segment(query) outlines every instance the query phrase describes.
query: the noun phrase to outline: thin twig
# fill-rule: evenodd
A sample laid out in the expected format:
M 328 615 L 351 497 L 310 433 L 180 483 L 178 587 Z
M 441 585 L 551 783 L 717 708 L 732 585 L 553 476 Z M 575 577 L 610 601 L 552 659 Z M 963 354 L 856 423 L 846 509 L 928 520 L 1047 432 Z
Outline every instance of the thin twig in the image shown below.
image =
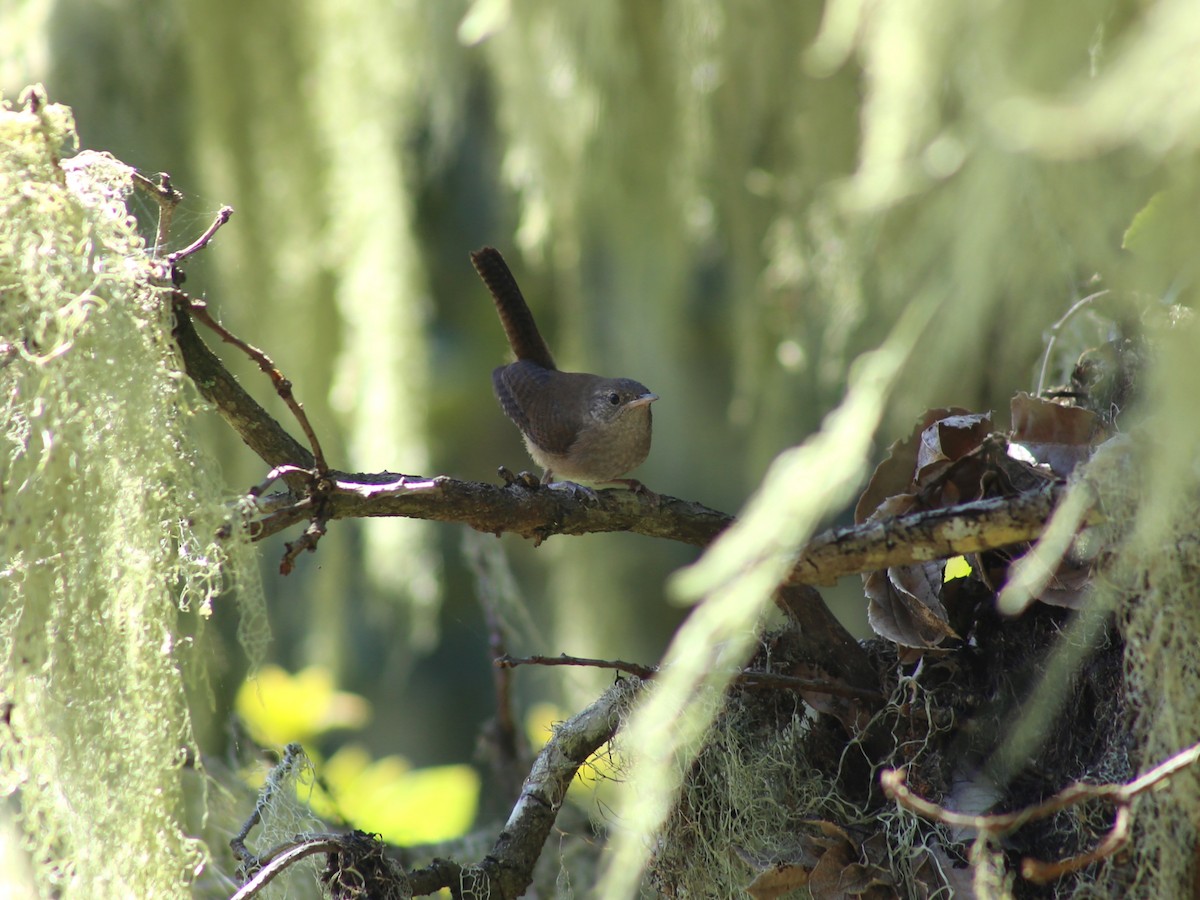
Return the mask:
M 1020 870 L 1023 877 L 1030 881 L 1042 884 L 1057 880 L 1062 877 L 1108 857 L 1122 849 L 1128 841 L 1132 812 L 1130 805 L 1118 805 L 1116 811 L 1113 825 L 1094 849 L 1056 862 L 1046 862 L 1028 857 L 1022 860 Z
M 1127 802 L 1161 781 L 1171 777 L 1179 771 L 1193 764 L 1200 759 L 1200 743 L 1176 754 L 1127 785 L 1114 785 L 1108 786 L 1116 796 Z
M 266 780 L 257 800 L 253 811 L 237 834 L 229 841 L 232 853 L 246 871 L 258 869 L 260 860 L 246 848 L 245 842 L 251 830 L 262 821 L 262 813 L 272 801 L 274 792 L 304 757 L 304 752 L 300 743 L 289 743 L 284 749 L 283 755 Z
M 320 539 L 326 534 L 329 516 L 319 513 L 312 517 L 307 528 L 297 540 L 285 543 L 285 551 L 279 567 L 280 574 L 285 576 L 290 574 L 294 569 L 295 561 L 302 551 L 315 552 Z M 319 508 L 319 501 L 314 504 Z
M 1050 328 L 1050 335 L 1044 353 L 1035 396 L 1042 397 L 1050 358 L 1057 341 L 1059 333 L 1076 313 L 1097 299 L 1109 293 L 1108 288 L 1089 295 L 1075 302 Z
M 189 312 L 217 334 L 222 340 L 235 346 L 248 356 L 271 380 L 277 393 L 292 412 L 308 439 L 314 458 L 314 468 L 318 477 L 323 477 L 329 470 L 318 439 L 300 403 L 294 397 L 291 381 L 285 377 L 265 353 L 234 335 L 212 317 L 203 301 L 193 299 L 180 290 L 175 294 Z
M 512 680 L 507 666 L 495 666 L 493 677 L 496 708 L 496 721 L 501 742 L 508 756 L 515 759 L 517 729 L 513 713 L 512 694 Z M 489 653 L 495 658 L 508 658 L 504 631 L 504 624 L 491 591 L 481 587 L 485 579 L 482 561 L 473 561 L 478 588 L 477 593 L 487 628 Z
M 883 699 L 878 692 L 824 679 L 806 678 L 745 668 L 734 677 L 734 682 L 750 688 L 766 687 L 790 690 L 816 691 L 833 695 L 869 700 Z M 512 668 L 523 665 L 554 666 L 574 666 L 616 670 L 646 680 L 652 679 L 659 671 L 657 667 L 622 661 L 584 658 L 561 654 L 557 657 L 533 656 L 520 658 L 504 655 L 494 660 L 494 665 L 500 668 Z
M 493 663 L 496 667 L 504 669 L 525 665 L 548 666 L 573 666 L 616 670 L 646 680 L 652 678 L 658 671 L 656 667 L 615 660 L 591 659 L 560 654 L 557 658 L 537 655 L 519 658 L 506 655 L 496 658 Z
M 314 467 L 314 461 L 310 450 L 297 440 L 261 406 L 228 370 L 223 362 L 199 336 L 196 318 L 188 312 L 189 297 L 183 293 L 174 293 L 172 297 L 175 312 L 172 333 L 180 349 L 185 371 L 203 397 L 214 405 L 224 420 L 255 454 L 270 467 L 297 465 L 303 474 L 287 474 L 283 478 L 292 492 L 302 495 L 307 491 Z
M 247 882 L 232 896 L 229 900 L 247 900 L 260 892 L 271 881 L 289 867 L 304 858 L 319 853 L 333 853 L 341 851 L 344 847 L 347 838 L 338 834 L 306 834 L 275 848 L 263 857 L 263 864 Z
M 311 474 L 310 470 L 295 465 L 285 464 L 271 469 L 263 480 L 249 489 L 247 495 L 253 498 L 259 498 L 271 484 L 289 474 L 300 473 L 306 473 Z
M 218 212 L 214 220 L 208 227 L 193 243 L 182 249 L 169 254 L 166 259 L 169 264 L 173 265 L 205 248 L 222 226 L 227 223 L 234 211 L 232 207 L 224 206 Z
M 165 172 L 159 173 L 157 182 L 133 169 L 133 177 L 135 184 L 151 195 L 157 202 L 159 210 L 153 253 L 155 259 L 160 258 L 162 249 L 167 243 L 175 210 L 184 198 L 183 193 L 174 188 L 169 174 Z
M 1200 759 L 1200 742 L 1176 754 L 1149 771 L 1128 783 L 1093 784 L 1077 782 L 1068 786 L 1042 802 L 1009 813 L 982 815 L 955 812 L 918 796 L 907 787 L 903 770 L 885 770 L 879 778 L 886 794 L 901 806 L 927 819 L 955 827 L 974 829 L 982 840 L 1005 836 L 1029 823 L 1050 817 L 1067 808 L 1091 800 L 1105 800 L 1117 806 L 1114 823 L 1099 844 L 1091 851 L 1056 862 L 1045 862 L 1030 858 L 1023 860 L 1021 869 L 1023 877 L 1036 881 L 1054 880 L 1110 855 L 1123 847 L 1128 838 L 1131 807 L 1135 798 Z
M 487 799 L 506 803 L 519 794 L 531 754 L 515 711 L 513 683 L 514 675 L 509 669 L 497 666 L 491 671 L 495 708 L 494 715 L 481 727 L 479 735 L 479 755 L 489 766 L 495 781 L 495 788 Z M 492 659 L 508 655 L 507 637 L 511 629 L 502 612 L 504 601 L 515 589 L 505 563 L 503 552 L 493 541 L 487 546 L 481 538 L 465 531 L 462 540 L 463 556 L 474 579 L 476 596 L 486 624 L 489 654 Z

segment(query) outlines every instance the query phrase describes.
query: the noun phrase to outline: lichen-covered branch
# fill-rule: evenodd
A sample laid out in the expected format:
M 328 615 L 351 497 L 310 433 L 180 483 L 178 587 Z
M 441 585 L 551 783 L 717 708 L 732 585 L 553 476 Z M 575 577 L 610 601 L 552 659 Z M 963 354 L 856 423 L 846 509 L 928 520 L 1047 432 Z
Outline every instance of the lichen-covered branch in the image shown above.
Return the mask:
M 521 896 L 532 880 L 533 869 L 577 771 L 597 749 L 613 737 L 634 698 L 641 689 L 642 682 L 634 678 L 626 678 L 617 682 L 594 703 L 558 728 L 554 735 L 537 756 L 511 814 L 492 851 L 481 865 L 504 898 Z
M 813 538 L 801 551 L 789 579 L 792 584 L 832 584 L 842 576 L 991 550 L 1035 540 L 1043 534 L 1047 522 L 1066 491 L 1065 483 L 1055 482 L 1038 489 L 1011 497 L 991 498 L 828 531 Z M 1103 517 L 1099 509 L 1094 509 L 1083 519 L 1086 525 L 1096 525 Z
M 254 856 L 245 847 L 245 837 L 261 820 L 265 802 L 261 800 L 232 844 L 246 870 L 247 880 L 236 896 L 245 900 L 258 894 L 267 883 L 294 863 L 317 852 L 330 855 L 323 877 L 335 896 L 350 896 L 337 890 L 340 872 L 354 871 L 361 885 L 370 885 L 364 895 L 381 897 L 422 896 L 448 887 L 457 895 L 464 880 L 486 885 L 483 895 L 507 900 L 522 896 L 533 880 L 533 872 L 571 784 L 581 766 L 614 735 L 643 682 L 636 678 L 623 678 L 617 682 L 589 707 L 561 725 L 537 756 L 513 808 L 491 851 L 479 863 L 469 864 L 435 858 L 428 866 L 404 873 L 390 857 L 383 855 L 380 841 L 359 831 L 348 834 L 302 834 L 260 856 Z M 284 783 L 298 747 L 276 769 L 268 781 L 268 790 L 274 782 Z

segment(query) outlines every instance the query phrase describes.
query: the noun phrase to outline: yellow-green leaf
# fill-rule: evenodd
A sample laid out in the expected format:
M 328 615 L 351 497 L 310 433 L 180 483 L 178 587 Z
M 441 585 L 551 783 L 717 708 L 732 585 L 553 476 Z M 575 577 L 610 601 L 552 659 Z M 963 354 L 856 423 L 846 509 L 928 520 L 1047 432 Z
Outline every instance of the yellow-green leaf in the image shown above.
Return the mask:
M 946 563 L 943 577 L 943 581 L 947 582 L 954 579 L 968 577 L 972 570 L 970 565 L 964 556 L 957 556 L 947 560 Z
M 339 750 L 322 769 L 322 775 L 336 799 L 337 809 L 356 828 L 382 835 L 385 841 L 402 845 L 443 841 L 460 836 L 471 826 L 477 809 L 480 784 L 478 773 L 469 765 L 452 765 L 415 769 L 402 757 L 393 755 L 373 761 L 362 747 L 350 745 Z
M 369 703 L 359 695 L 335 690 L 333 675 L 323 667 L 311 666 L 294 675 L 277 666 L 264 666 L 255 677 L 243 683 L 235 701 L 237 711 L 257 741 L 267 745 L 281 746 L 293 741 L 308 743 L 316 736 L 337 728 L 354 729 L 362 727 L 370 718 L 371 711 Z

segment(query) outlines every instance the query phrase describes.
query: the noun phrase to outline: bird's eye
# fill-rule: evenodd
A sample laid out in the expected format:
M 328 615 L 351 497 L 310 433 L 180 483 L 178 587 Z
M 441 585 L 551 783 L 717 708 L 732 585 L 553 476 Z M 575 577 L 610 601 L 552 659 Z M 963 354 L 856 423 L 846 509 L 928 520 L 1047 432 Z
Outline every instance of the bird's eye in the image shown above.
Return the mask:
M 609 403 L 613 406 L 618 406 L 620 403 L 620 395 L 616 392 L 611 392 L 608 396 Z

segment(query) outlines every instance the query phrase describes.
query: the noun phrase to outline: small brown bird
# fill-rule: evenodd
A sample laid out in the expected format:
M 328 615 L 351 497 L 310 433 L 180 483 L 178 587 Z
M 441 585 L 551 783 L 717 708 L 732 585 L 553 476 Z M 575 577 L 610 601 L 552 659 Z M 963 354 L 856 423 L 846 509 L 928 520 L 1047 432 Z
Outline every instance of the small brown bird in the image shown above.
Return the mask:
M 595 483 L 610 482 L 623 483 L 633 490 L 646 491 L 639 481 L 619 477 L 641 464 L 649 452 L 652 430 L 651 403 L 659 397 L 635 380 L 559 371 L 516 282 L 501 254 L 490 246 L 470 253 L 473 265 L 490 292 L 516 361 L 492 371 L 493 389 L 505 414 L 518 426 L 532 460 L 544 468 L 543 485 L 557 479 Z

